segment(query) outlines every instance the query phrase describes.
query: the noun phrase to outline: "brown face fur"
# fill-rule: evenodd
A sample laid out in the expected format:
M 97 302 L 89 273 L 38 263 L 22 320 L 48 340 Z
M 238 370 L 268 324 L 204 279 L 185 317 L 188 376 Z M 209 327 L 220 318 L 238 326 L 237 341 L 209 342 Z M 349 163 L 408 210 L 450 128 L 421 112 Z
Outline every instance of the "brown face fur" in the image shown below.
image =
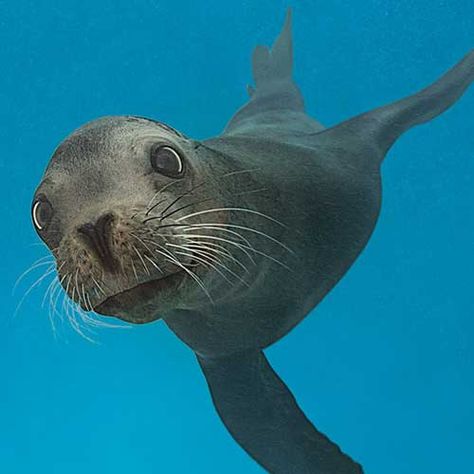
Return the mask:
M 188 235 L 200 233 L 195 227 L 185 227 L 189 223 L 210 222 L 209 215 L 190 215 L 205 209 L 225 207 L 219 197 L 219 192 L 207 176 L 206 164 L 195 159 L 195 149 L 199 146 L 162 124 L 134 117 L 111 117 L 97 120 L 77 130 L 60 145 L 53 156 L 33 201 L 33 210 L 39 199 L 48 212 L 33 216 L 38 233 L 50 248 L 57 261 L 58 277 L 68 296 L 85 310 L 118 317 L 129 322 L 142 323 L 157 319 L 163 313 L 172 309 L 189 309 L 209 301 L 208 285 L 215 276 L 208 265 L 202 265 L 204 254 L 195 254 Z M 170 147 L 181 157 L 184 170 L 179 177 L 170 177 L 156 171 L 150 163 L 150 152 L 157 144 Z M 223 212 L 212 212 L 212 222 L 221 223 L 227 218 Z

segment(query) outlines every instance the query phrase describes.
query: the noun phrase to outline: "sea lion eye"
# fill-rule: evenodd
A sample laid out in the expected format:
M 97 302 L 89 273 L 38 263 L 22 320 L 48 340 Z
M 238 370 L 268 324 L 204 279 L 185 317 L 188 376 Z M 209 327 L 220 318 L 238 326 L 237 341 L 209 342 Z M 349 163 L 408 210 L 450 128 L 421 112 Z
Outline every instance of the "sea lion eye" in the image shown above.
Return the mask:
M 50 221 L 53 213 L 52 207 L 50 203 L 44 196 L 40 196 L 34 201 L 32 209 L 32 219 L 35 227 L 39 232 L 45 229 Z
M 172 178 L 178 178 L 183 174 L 184 168 L 184 163 L 179 153 L 174 149 L 166 145 L 155 145 L 152 149 L 150 155 L 151 164 L 154 170 L 159 173 Z

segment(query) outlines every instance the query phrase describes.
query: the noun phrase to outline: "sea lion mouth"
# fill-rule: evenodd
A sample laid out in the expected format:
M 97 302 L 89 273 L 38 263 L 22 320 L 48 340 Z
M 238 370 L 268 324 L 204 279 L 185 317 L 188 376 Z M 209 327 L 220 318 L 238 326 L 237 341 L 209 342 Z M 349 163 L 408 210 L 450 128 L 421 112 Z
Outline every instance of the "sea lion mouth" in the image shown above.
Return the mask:
M 96 313 L 108 316 L 120 316 L 124 314 L 133 312 L 139 306 L 143 307 L 160 293 L 166 291 L 177 289 L 180 284 L 186 276 L 185 270 L 180 270 L 175 273 L 164 276 L 160 278 L 145 282 L 110 296 L 93 308 Z

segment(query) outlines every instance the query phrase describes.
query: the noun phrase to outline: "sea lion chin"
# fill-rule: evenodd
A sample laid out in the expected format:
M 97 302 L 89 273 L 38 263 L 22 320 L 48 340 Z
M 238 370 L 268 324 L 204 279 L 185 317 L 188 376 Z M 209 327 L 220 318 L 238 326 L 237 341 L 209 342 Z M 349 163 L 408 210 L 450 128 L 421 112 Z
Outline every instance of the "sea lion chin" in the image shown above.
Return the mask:
M 157 310 L 157 306 L 154 301 L 167 291 L 178 291 L 179 285 L 183 283 L 187 275 L 182 269 L 174 273 L 157 279 L 142 283 L 113 295 L 109 296 L 92 308 L 97 313 L 106 316 L 117 317 L 125 321 L 136 324 L 142 324 L 154 321 L 160 318 L 160 314 Z

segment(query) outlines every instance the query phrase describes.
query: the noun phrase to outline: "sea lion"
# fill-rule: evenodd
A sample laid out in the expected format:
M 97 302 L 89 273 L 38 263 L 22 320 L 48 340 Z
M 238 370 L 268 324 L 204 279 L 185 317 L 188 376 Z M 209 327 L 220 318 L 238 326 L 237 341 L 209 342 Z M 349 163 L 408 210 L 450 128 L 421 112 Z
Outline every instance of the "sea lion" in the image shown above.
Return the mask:
M 300 409 L 290 391 L 271 368 L 262 351 L 296 326 L 339 281 L 366 245 L 376 223 L 381 205 L 380 166 L 389 148 L 407 129 L 432 119 L 454 103 L 474 79 L 474 51 L 433 84 L 415 95 L 363 114 L 328 129 L 305 114 L 303 99 L 292 77 L 291 15 L 289 11 L 283 29 L 272 48 L 257 47 L 252 58 L 255 87 L 249 87 L 250 100 L 233 117 L 219 137 L 202 141 L 190 139 L 165 124 L 145 118 L 126 116 L 100 118 L 78 129 L 57 147 L 32 202 L 32 216 L 35 228 L 56 257 L 58 279 L 68 296 L 84 310 L 115 317 L 134 323 L 144 323 L 162 318 L 171 330 L 194 351 L 207 380 L 215 407 L 232 436 L 263 468 L 274 473 L 361 473 L 363 468 L 314 427 Z

